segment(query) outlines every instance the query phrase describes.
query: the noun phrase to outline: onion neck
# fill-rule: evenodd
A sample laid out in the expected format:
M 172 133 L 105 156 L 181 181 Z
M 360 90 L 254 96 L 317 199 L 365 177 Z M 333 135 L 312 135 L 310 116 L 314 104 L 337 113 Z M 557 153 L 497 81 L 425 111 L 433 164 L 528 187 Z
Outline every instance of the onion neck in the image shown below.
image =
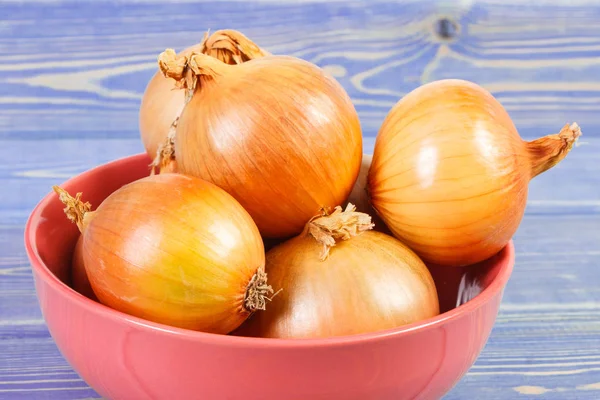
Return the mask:
M 526 143 L 526 147 L 531 161 L 531 179 L 552 168 L 565 158 L 572 148 L 576 141 L 581 135 L 581 130 L 576 122 L 571 124 L 566 124 L 559 133 L 546 136 Z
M 194 52 L 187 55 L 177 55 L 173 49 L 167 49 L 159 55 L 158 62 L 160 70 L 165 77 L 174 79 L 176 87 L 182 89 L 187 89 L 188 93 L 194 91 L 200 79 L 208 81 L 213 80 L 227 73 L 227 69 L 232 67 L 215 58 L 205 54 Z M 189 101 L 189 93 L 186 102 Z
M 336 206 L 333 212 L 329 214 L 326 210 L 322 210 L 322 214 L 314 217 L 310 220 L 305 229 L 315 240 L 323 246 L 323 250 L 320 257 L 321 261 L 326 260 L 329 255 L 331 247 L 335 246 L 337 240 L 347 240 L 365 231 L 372 229 L 374 226 L 368 214 L 356 211 L 356 207 L 349 202 L 344 211 L 340 206 Z
M 84 231 L 95 213 L 91 211 L 91 205 L 88 201 L 84 203 L 81 199 L 82 193 L 77 193 L 75 197 L 71 196 L 67 191 L 55 185 L 53 189 L 58 195 L 61 202 L 65 205 L 64 212 L 68 219 L 72 222 L 76 224 L 80 232 Z
M 240 32 L 235 30 L 219 30 L 210 35 L 206 34 L 202 46 L 202 53 L 213 57 L 227 64 L 233 65 L 238 64 L 254 59 L 270 55 L 270 53 L 262 49 L 252 41 Z
M 185 54 L 177 55 L 175 51 L 170 48 L 161 53 L 158 58 L 159 69 L 165 77 L 174 79 L 178 88 L 193 89 L 199 77 L 215 78 L 224 74 L 229 66 L 240 64 L 258 58 L 270 55 L 270 53 L 262 49 L 240 32 L 233 30 L 220 30 L 210 35 L 206 34 L 198 50 Z
M 199 80 L 210 81 L 225 73 L 228 66 L 240 64 L 258 58 L 270 55 L 270 53 L 262 49 L 240 32 L 233 30 L 219 30 L 209 36 L 207 31 L 200 46 L 196 50 L 179 55 L 172 49 L 167 49 L 159 55 L 158 60 L 159 69 L 164 77 L 175 79 L 175 87 L 181 89 L 186 89 L 185 105 L 191 100 Z

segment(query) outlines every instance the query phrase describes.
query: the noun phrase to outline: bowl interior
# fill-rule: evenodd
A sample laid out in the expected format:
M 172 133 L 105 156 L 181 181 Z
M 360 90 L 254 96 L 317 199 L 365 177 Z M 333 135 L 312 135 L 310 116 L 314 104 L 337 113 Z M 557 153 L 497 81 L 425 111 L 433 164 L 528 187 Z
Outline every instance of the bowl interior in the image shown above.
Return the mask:
M 63 211 L 63 206 L 56 195 L 52 193 L 44 198 L 32 215 L 28 225 L 32 227 L 27 240 L 32 253 L 37 253 L 44 266 L 66 286 L 71 286 L 70 276 L 72 255 L 79 233 L 76 225 L 68 221 Z M 503 265 L 500 261 L 508 257 L 508 249 L 506 248 L 497 255 L 479 264 L 462 268 L 453 268 L 428 265 L 435 281 L 440 301 L 440 312 L 446 312 L 473 299 L 493 282 Z M 110 194 L 125 184 L 145 176 L 149 173 L 149 159 L 144 153 L 115 161 L 93 169 L 75 177 L 62 186 L 73 195 L 81 191 L 83 201 L 90 201 L 93 210 Z M 355 203 L 361 200 L 353 198 L 355 190 L 349 200 Z M 362 184 L 363 179 L 359 179 L 357 185 Z M 363 174 L 367 172 L 363 167 Z

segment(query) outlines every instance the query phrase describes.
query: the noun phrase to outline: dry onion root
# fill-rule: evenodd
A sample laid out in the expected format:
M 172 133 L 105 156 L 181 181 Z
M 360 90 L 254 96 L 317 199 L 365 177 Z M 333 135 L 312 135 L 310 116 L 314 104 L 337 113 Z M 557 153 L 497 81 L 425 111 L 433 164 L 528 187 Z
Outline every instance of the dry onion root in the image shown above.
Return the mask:
M 270 238 L 287 237 L 300 233 L 307 220 L 324 207 L 332 207 L 343 202 L 350 193 L 359 172 L 362 156 L 362 137 L 358 115 L 347 93 L 337 81 L 314 64 L 293 57 L 281 56 L 268 56 L 254 59 L 236 66 L 230 66 L 204 54 L 177 56 L 173 50 L 166 50 L 159 58 L 159 65 L 165 76 L 175 79 L 184 90 L 193 91 L 193 95 L 180 116 L 176 131 L 175 150 L 179 172 L 205 179 L 224 189 L 240 202 L 253 218 L 263 236 Z
M 143 144 L 149 156 L 153 158 L 151 166 L 153 175 L 157 170 L 164 172 L 176 172 L 176 165 L 174 153 L 174 137 L 178 119 L 186 103 L 186 96 L 183 91 L 175 90 L 173 80 L 165 78 L 161 72 L 157 71 L 148 84 L 145 90 L 140 107 L 139 120 L 139 127 Z M 205 54 L 232 65 L 239 64 L 255 58 L 262 57 L 270 54 L 258 46 L 244 35 L 236 30 L 220 30 L 210 34 L 206 33 L 202 42 L 183 50 L 179 55 L 183 56 L 195 53 Z
M 285 288 L 271 304 L 267 312 L 253 315 L 236 331 L 235 335 L 277 338 L 311 338 L 339 336 L 371 332 L 388 329 L 423 320 L 439 314 L 439 304 L 435 285 L 429 270 L 414 252 L 393 237 L 373 230 L 370 216 L 356 211 L 351 203 L 343 210 L 339 206 L 330 214 L 324 213 L 312 219 L 301 234 L 270 250 L 266 258 L 266 268 L 271 284 L 276 286 L 285 284 Z
M 264 270 L 264 247 L 257 228 L 248 214 L 230 195 L 214 185 L 199 179 L 178 174 L 162 174 L 147 177 L 124 186 L 105 199 L 95 211 L 91 211 L 91 204 L 82 202 L 80 193 L 73 197 L 59 187 L 53 187 L 65 207 L 66 216 L 77 225 L 83 236 L 83 263 L 92 289 L 100 302 L 114 309 L 145 319 L 173 326 L 215 333 L 226 334 L 237 328 L 247 317 L 257 310 L 264 310 L 273 293 Z
M 368 178 L 368 191 L 372 205 L 396 237 L 408 245 L 427 262 L 443 265 L 462 266 L 480 262 L 499 252 L 513 236 L 520 224 L 526 206 L 529 180 L 558 164 L 570 151 L 582 131 L 576 123 L 565 125 L 560 132 L 529 142 L 522 140 L 505 109 L 489 92 L 474 83 L 458 80 L 440 80 L 418 87 L 398 102 L 389 113 L 379 131 Z

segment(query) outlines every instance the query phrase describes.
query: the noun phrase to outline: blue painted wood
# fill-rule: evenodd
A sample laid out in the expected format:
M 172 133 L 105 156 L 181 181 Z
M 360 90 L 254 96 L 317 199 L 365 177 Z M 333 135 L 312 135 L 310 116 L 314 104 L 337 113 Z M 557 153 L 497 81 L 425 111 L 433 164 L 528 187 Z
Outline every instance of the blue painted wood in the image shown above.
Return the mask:
M 84 2 L 52 0 L 37 2 L 0 2 L 0 245 L 0 399 L 81 399 L 98 397 L 67 365 L 50 338 L 40 313 L 22 243 L 23 225 L 32 207 L 54 184 L 101 163 L 142 151 L 137 129 L 137 108 L 146 83 L 155 70 L 156 55 L 167 47 L 181 49 L 199 40 L 206 29 L 232 28 L 241 30 L 271 52 L 297 55 L 330 70 L 347 89 L 358 109 L 366 137 L 365 152 L 372 150 L 373 138 L 387 111 L 403 95 L 424 82 L 447 77 L 467 78 L 488 87 L 507 108 L 524 138 L 529 139 L 556 131 L 567 121 L 578 121 L 585 134 L 580 144 L 562 164 L 532 181 L 526 215 L 516 236 L 517 266 L 505 293 L 500 315 L 487 346 L 467 376 L 445 398 L 450 399 L 507 398 L 600 399 L 600 211 L 600 86 L 596 78 L 600 73 L 600 5 L 588 0 L 527 3 L 515 0 L 411 1 L 304 1 L 201 2 L 127 1 Z M 435 22 L 446 17 L 458 36 L 450 39 L 440 37 Z

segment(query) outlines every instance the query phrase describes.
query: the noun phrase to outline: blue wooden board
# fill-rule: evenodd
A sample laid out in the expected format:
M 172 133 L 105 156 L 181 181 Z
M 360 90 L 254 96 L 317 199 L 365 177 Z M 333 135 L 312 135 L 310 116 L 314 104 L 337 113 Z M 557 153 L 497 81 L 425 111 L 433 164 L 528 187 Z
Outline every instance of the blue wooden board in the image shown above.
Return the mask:
M 518 263 L 506 291 L 500 314 L 487 346 L 465 378 L 445 398 L 450 399 L 505 399 L 509 398 L 600 399 L 600 146 L 600 4 L 591 0 L 543 1 L 527 5 L 521 1 L 337 1 L 247 1 L 243 2 L 87 1 L 0 2 L 0 399 L 82 399 L 99 397 L 72 370 L 54 346 L 41 316 L 22 242 L 24 222 L 35 203 L 55 184 L 103 162 L 142 151 L 137 128 L 137 108 L 146 83 L 156 68 L 156 56 L 167 47 L 181 49 L 200 40 L 206 29 L 238 28 L 272 53 L 294 55 L 314 62 L 332 72 L 349 92 L 360 114 L 366 138 L 365 152 L 371 152 L 374 135 L 390 107 L 403 95 L 427 81 L 450 77 L 470 79 L 490 89 L 508 110 L 524 138 L 529 139 L 558 131 L 566 122 L 578 121 L 585 136 L 562 164 L 532 181 L 526 217 L 515 237 Z M 447 17 L 457 36 L 447 39 L 440 36 L 437 21 Z

